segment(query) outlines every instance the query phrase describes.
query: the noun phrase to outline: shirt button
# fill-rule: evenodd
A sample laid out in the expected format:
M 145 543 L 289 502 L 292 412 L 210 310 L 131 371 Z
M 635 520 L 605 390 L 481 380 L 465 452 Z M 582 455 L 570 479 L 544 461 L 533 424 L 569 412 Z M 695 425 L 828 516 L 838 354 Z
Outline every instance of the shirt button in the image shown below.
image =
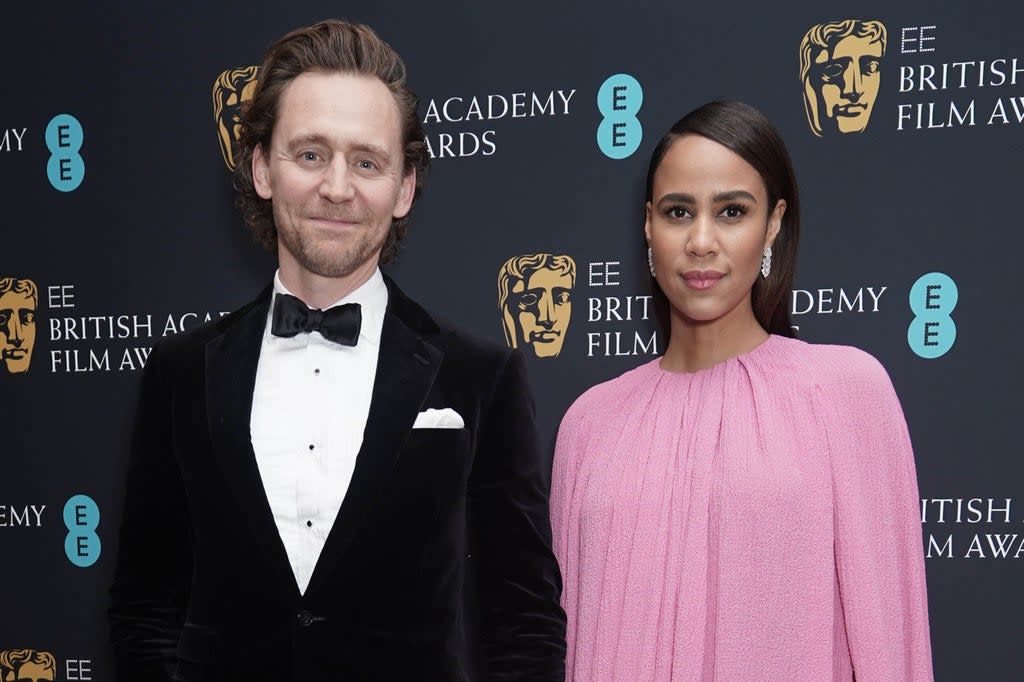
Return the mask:
M 314 622 L 314 618 L 311 612 L 304 610 L 297 613 L 297 619 L 299 623 L 302 627 L 308 627 Z
M 320 374 L 320 370 L 319 368 L 315 368 L 314 371 L 314 373 L 318 375 Z
M 309 527 L 313 527 L 311 526 L 313 525 L 311 520 L 307 520 L 306 524 L 308 528 Z
M 314 444 L 311 444 L 308 446 L 310 451 L 314 450 L 315 448 Z

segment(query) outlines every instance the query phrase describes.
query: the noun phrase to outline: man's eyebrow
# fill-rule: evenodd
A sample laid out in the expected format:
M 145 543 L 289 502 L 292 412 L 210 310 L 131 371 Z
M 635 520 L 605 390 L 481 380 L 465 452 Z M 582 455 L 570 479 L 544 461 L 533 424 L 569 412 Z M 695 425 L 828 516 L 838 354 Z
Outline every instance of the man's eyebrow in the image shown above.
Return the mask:
M 307 145 L 317 145 L 328 146 L 326 137 L 320 134 L 312 133 L 298 136 L 292 139 L 287 143 L 286 147 L 289 151 L 293 151 L 300 147 Z

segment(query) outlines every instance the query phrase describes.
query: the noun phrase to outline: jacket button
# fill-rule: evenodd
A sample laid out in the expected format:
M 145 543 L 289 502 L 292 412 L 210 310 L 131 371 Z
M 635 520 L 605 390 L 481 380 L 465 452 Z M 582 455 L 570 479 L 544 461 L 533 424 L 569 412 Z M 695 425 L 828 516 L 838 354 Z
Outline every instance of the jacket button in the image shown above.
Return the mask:
M 297 619 L 299 623 L 302 627 L 309 627 L 314 621 L 314 617 L 312 613 L 306 610 L 302 610 L 297 615 Z

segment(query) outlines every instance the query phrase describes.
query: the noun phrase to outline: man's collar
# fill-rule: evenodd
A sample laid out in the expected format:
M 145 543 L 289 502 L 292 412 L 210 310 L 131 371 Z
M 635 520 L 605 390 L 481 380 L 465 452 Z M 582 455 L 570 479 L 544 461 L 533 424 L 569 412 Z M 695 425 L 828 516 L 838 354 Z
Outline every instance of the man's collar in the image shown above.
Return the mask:
M 360 338 L 368 340 L 375 344 L 379 344 L 383 318 L 386 311 L 389 297 L 388 290 L 381 272 L 379 268 L 375 268 L 374 272 L 368 280 L 344 297 L 330 305 L 327 309 L 349 303 L 357 303 L 361 306 L 362 323 L 360 327 Z M 274 274 L 273 287 L 273 294 L 285 294 L 296 296 L 283 283 L 280 278 L 280 269 Z

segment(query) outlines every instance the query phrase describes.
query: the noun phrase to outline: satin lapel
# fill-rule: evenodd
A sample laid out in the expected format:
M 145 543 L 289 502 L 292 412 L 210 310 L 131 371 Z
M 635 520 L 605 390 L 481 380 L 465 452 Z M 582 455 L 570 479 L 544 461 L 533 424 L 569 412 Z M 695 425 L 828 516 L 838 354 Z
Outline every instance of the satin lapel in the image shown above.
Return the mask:
M 381 489 L 391 473 L 418 414 L 434 382 L 444 354 L 412 330 L 389 307 L 383 326 L 377 368 L 367 424 L 350 485 L 312 576 L 306 595 L 316 592 L 344 553 L 370 508 L 379 501 Z
M 268 502 L 251 443 L 250 430 L 250 415 L 259 356 L 269 308 L 270 293 L 267 289 L 255 303 L 239 313 L 239 318 L 227 327 L 222 335 L 211 340 L 206 347 L 206 385 L 207 411 L 214 455 L 222 469 L 231 496 L 248 521 L 246 527 L 290 594 L 294 601 L 301 596 Z

